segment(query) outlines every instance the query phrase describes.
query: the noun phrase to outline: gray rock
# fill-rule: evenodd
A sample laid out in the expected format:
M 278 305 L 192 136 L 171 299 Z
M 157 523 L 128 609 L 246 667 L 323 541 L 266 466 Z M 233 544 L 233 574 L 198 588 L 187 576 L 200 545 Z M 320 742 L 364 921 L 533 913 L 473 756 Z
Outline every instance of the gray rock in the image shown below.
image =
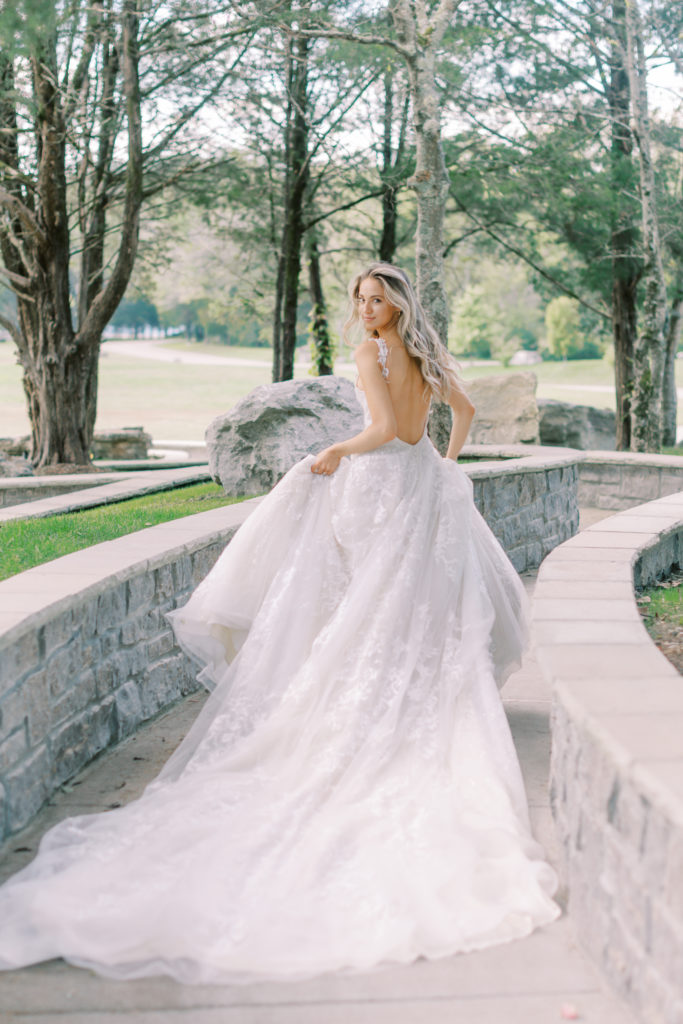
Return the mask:
M 476 410 L 468 438 L 470 444 L 539 443 L 539 415 L 535 396 L 537 381 L 535 374 L 529 371 L 474 379 L 466 382 L 465 388 Z
M 21 456 L 28 458 L 30 453 L 31 445 L 31 435 L 23 435 L 18 437 L 4 438 L 0 438 L 0 453 L 10 456 Z
M 540 438 L 543 445 L 559 445 L 584 450 L 616 450 L 616 416 L 614 411 L 585 405 L 578 405 L 545 399 L 538 401 L 540 420 Z
M 215 418 L 207 429 L 206 436 L 210 470 L 214 479 L 221 483 L 226 493 L 235 496 L 260 494 L 269 490 L 298 461 L 308 454 L 315 454 L 331 444 L 354 435 L 363 429 L 363 416 L 351 381 L 332 375 L 308 380 L 297 380 L 259 386 L 243 399 L 228 413 Z
M 125 460 L 146 459 L 148 451 L 152 444 L 152 437 L 141 427 L 125 427 L 120 430 L 114 431 L 98 431 L 94 435 L 91 447 L 93 458 L 103 460 Z
M 428 432 L 432 442 L 442 456 L 446 455 L 449 443 L 452 424 L 452 413 L 450 408 L 446 403 L 433 399 L 430 410 Z
M 34 475 L 34 470 L 30 463 L 24 457 L 18 457 L 8 456 L 0 452 L 0 477 L 25 477 Z

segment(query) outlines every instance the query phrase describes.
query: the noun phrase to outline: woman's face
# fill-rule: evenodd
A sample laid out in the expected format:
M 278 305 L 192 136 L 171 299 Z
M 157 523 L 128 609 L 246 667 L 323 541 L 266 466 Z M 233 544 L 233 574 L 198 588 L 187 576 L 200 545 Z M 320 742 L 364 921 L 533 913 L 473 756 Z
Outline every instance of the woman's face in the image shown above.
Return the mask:
M 363 280 L 359 286 L 358 295 L 358 309 L 359 315 L 367 330 L 379 332 L 383 329 L 395 323 L 399 312 L 398 308 L 392 305 L 386 300 L 382 284 L 374 278 L 370 277 Z

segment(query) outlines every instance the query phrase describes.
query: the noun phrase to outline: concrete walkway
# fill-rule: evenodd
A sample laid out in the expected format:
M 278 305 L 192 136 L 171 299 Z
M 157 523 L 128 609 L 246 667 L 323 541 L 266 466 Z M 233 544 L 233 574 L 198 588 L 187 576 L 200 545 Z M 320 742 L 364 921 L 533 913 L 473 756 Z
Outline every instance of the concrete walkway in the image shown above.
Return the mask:
M 631 1015 L 605 988 L 593 967 L 578 948 L 569 919 L 563 918 L 525 939 L 479 952 L 344 977 L 324 976 L 302 983 L 237 986 L 182 986 L 164 977 L 128 982 L 114 982 L 56 960 L 15 972 L 0 972 L 0 1021 L 4 1024 L 113 1024 L 124 1019 L 135 1024 L 442 1024 L 548 1024 L 573 1018 L 591 1024 L 635 1024 Z M 0 855 L 0 881 L 31 860 L 43 831 L 66 816 L 111 808 L 138 796 L 183 737 L 204 702 L 204 695 L 194 694 L 141 729 L 123 745 L 101 756 L 62 789 L 29 827 L 8 842 Z M 547 796 L 550 696 L 532 654 L 528 656 L 522 670 L 508 681 L 503 696 L 523 768 L 534 830 L 553 862 L 556 858 L 553 824 Z

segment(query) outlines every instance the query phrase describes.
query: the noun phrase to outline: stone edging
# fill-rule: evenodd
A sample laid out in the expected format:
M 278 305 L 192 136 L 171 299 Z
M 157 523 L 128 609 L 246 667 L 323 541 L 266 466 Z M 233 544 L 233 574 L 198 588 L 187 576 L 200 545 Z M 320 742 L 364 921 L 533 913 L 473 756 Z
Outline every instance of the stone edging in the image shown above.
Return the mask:
M 534 597 L 533 619 L 539 665 L 553 687 L 551 801 L 562 848 L 562 874 L 569 891 L 569 909 L 582 941 L 616 989 L 646 1024 L 674 1024 L 683 1018 L 683 679 L 651 642 L 638 613 L 633 586 L 645 584 L 683 561 L 683 490 L 605 519 L 558 547 L 542 564 Z
M 16 520 L 43 517 L 86 509 L 187 485 L 212 480 L 207 465 L 99 474 L 80 474 L 26 478 L 6 478 L 0 481 L 0 499 L 5 495 L 4 507 L 0 507 L 0 524 Z M 34 492 L 38 497 L 25 499 Z

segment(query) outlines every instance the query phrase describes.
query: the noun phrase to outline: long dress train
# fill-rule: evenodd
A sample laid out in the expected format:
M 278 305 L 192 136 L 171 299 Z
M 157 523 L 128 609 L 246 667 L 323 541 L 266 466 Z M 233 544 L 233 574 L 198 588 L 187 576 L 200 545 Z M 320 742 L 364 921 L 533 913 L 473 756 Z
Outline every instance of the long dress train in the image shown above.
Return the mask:
M 524 591 L 512 566 L 473 504 L 471 482 L 457 463 L 441 458 L 426 434 L 415 446 L 396 439 L 373 451 L 345 458 L 331 478 L 312 474 L 310 455 L 294 466 L 253 512 L 184 608 L 170 614 L 180 644 L 203 666 L 200 677 L 212 693 L 185 739 L 139 799 L 120 809 L 69 818 L 46 833 L 34 861 L 0 888 L 0 968 L 9 969 L 58 956 L 116 979 L 165 974 L 189 983 L 302 978 L 472 950 L 519 937 L 557 917 L 555 875 L 532 836 L 519 766 L 497 687 L 519 663 L 525 640 Z

